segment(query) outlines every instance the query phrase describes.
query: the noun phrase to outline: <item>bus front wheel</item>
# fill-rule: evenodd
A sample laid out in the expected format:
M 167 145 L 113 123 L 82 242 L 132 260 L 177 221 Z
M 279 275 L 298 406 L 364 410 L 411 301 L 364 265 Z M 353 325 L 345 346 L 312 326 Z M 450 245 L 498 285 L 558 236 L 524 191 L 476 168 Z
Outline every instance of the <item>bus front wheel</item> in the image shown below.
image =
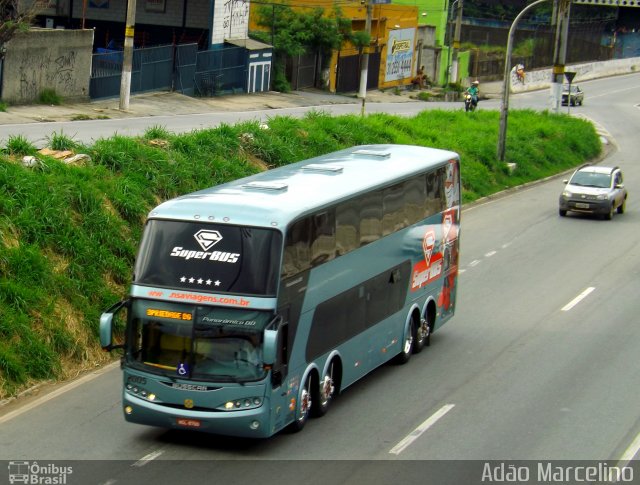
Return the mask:
M 296 405 L 294 422 L 290 424 L 291 431 L 296 432 L 301 431 L 304 427 L 309 417 L 312 405 L 312 376 L 311 372 L 306 378 L 304 382 L 304 386 L 301 387 Z

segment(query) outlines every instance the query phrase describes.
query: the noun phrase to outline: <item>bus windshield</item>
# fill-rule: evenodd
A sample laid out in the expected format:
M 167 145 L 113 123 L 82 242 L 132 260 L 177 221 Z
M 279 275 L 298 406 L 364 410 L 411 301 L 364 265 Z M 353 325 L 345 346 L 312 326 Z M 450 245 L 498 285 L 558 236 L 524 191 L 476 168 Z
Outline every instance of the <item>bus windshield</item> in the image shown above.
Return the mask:
M 272 312 L 199 306 L 173 305 L 136 299 L 132 307 L 132 337 L 129 341 L 128 359 L 132 365 L 173 378 L 233 382 L 254 381 L 264 378 L 266 372 L 263 366 L 262 353 L 263 331 L 273 317 Z
M 282 234 L 277 230 L 249 227 L 163 220 L 149 220 L 145 228 L 135 268 L 134 283 L 152 286 L 165 287 L 195 291 L 268 296 L 275 296 L 282 248 Z

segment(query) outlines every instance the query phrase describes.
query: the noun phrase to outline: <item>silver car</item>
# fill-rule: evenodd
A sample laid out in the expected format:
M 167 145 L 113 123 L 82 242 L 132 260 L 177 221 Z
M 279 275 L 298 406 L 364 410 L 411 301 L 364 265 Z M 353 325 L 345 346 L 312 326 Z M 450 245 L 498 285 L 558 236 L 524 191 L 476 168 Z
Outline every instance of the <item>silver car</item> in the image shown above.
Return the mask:
M 584 93 L 578 85 L 564 85 L 562 95 L 562 105 L 567 105 L 574 106 L 578 105 L 582 106 L 584 99 Z
M 620 214 L 624 213 L 627 196 L 627 192 L 623 182 L 623 175 L 619 167 L 608 167 L 589 165 L 584 165 L 574 172 L 570 179 L 563 181 L 566 185 L 559 199 L 559 216 L 566 216 L 568 211 L 579 212 L 602 215 L 608 220 L 612 219 L 615 210 Z

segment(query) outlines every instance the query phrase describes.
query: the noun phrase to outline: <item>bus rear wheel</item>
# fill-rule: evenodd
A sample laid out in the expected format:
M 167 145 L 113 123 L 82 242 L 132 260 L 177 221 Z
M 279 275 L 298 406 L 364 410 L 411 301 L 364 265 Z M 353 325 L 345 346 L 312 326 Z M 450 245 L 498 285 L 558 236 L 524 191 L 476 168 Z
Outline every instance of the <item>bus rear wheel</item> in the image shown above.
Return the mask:
M 412 318 L 410 324 L 410 328 L 405 331 L 404 339 L 402 345 L 402 349 L 400 353 L 394 358 L 394 362 L 401 365 L 408 362 L 413 352 L 415 339 L 413 338 L 416 333 L 416 326 L 415 319 Z
M 420 353 L 424 347 L 429 345 L 430 329 L 428 322 L 425 318 L 420 318 L 419 325 L 415 325 L 416 331 L 414 336 L 414 340 L 413 353 L 416 354 Z
M 320 381 L 318 388 L 318 394 L 317 398 L 314 402 L 314 416 L 324 416 L 327 412 L 335 394 L 335 384 L 334 369 L 335 365 L 333 361 L 332 361 L 326 372 Z

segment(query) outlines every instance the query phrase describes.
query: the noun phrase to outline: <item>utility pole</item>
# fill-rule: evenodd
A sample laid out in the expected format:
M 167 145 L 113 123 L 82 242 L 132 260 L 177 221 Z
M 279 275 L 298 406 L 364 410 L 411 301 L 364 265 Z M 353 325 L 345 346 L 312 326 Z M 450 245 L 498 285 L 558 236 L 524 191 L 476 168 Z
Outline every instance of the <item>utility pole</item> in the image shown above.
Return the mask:
M 458 0 L 457 3 L 456 19 L 453 43 L 452 64 L 451 83 L 458 83 L 458 52 L 460 48 L 461 28 L 462 17 L 463 11 L 463 6 L 464 0 Z
M 370 41 L 369 45 L 362 48 L 364 49 L 362 59 L 359 90 L 358 97 L 362 99 L 362 105 L 361 114 L 364 115 L 365 107 L 368 73 L 369 55 Z M 371 0 L 366 0 L 366 14 L 365 31 L 370 39 L 372 18 L 372 7 Z
M 128 0 L 126 20 L 125 35 L 121 80 L 119 109 L 124 111 L 128 110 L 129 106 L 132 66 L 134 42 L 134 32 L 136 9 L 136 0 Z
M 513 22 L 509 31 L 507 46 L 507 52 L 505 58 L 505 63 L 503 79 L 503 90 L 500 114 L 500 119 L 497 155 L 498 160 L 504 161 L 505 157 L 505 152 L 508 112 L 511 75 L 511 58 L 513 46 L 513 41 L 517 24 L 528 10 L 548 0 L 537 0 L 526 7 L 517 15 Z
M 559 112 L 560 108 L 566 60 L 566 55 L 568 40 L 569 18 L 570 12 L 571 0 L 554 0 L 554 19 L 556 27 L 551 85 L 551 108 L 555 113 Z

